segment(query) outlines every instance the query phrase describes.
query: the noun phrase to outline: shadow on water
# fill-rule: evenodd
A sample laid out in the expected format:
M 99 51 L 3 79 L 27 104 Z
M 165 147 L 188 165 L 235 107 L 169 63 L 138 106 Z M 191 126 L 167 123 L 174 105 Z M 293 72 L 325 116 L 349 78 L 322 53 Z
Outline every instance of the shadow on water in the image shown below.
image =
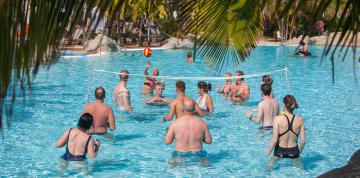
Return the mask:
M 229 117 L 230 115 L 230 113 L 228 112 L 217 112 L 211 115 L 206 117 L 208 120 L 214 119 L 225 118 Z
M 220 150 L 219 152 L 215 153 L 207 153 L 207 156 L 210 163 L 210 165 L 216 163 L 218 163 L 230 156 L 230 153 L 229 152 L 224 150 Z
M 138 138 L 144 137 L 144 135 L 138 134 L 129 134 L 125 135 L 117 135 L 112 138 L 118 142 L 119 141 L 121 141 L 130 140 Z
M 130 120 L 134 120 L 135 121 L 149 123 L 157 120 L 160 121 L 161 121 L 161 116 L 156 114 L 148 113 L 144 113 L 140 114 L 133 114 L 127 118 Z
M 310 153 L 312 154 L 308 154 L 301 156 L 301 161 L 304 165 L 304 170 L 311 170 L 316 168 L 319 164 L 319 162 L 327 160 L 326 157 L 318 153 Z
M 128 167 L 127 163 L 131 163 L 130 162 L 129 160 L 97 160 L 92 163 L 91 164 L 92 170 L 90 171 L 95 172 L 103 172 L 117 170 L 122 169 Z

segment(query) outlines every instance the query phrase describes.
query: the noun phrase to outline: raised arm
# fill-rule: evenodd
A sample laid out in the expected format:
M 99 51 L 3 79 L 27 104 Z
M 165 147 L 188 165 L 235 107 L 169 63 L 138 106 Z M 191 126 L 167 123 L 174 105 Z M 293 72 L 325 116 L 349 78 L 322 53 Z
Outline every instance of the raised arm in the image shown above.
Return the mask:
M 149 66 L 150 68 L 150 63 L 148 62 L 146 62 L 146 67 L 144 71 L 144 75 L 147 76 L 144 78 L 149 79 L 150 77 L 148 72 Z
M 278 116 L 274 118 L 273 130 L 273 134 L 271 142 L 266 154 L 267 156 L 270 155 L 274 148 L 277 143 L 278 139 L 279 128 L 278 125 L 278 119 L 280 118 L 277 118 L 282 116 Z
M 167 116 L 163 117 L 163 121 L 173 120 L 172 119 L 175 113 L 175 108 L 176 104 L 174 100 L 172 103 L 171 101 L 170 107 L 169 105 L 170 109 L 169 114 Z
M 112 109 L 113 108 L 109 107 L 109 114 L 108 121 L 110 130 L 113 131 L 116 129 L 115 122 L 114 114 Z
M 66 144 L 68 140 L 69 134 L 70 129 L 67 129 L 57 142 L 56 141 L 55 146 L 56 148 L 60 148 L 62 147 Z
M 258 124 L 260 123 L 263 117 L 263 113 L 262 104 L 260 103 L 259 102 L 258 109 L 254 109 L 246 114 L 247 117 L 252 121 Z M 258 112 L 258 113 L 255 119 L 253 119 L 253 114 L 254 112 Z
M 91 138 L 89 142 L 88 149 L 87 151 L 90 158 L 96 157 L 99 149 L 100 147 L 100 142 L 101 141 L 97 140 L 94 142 L 95 141 Z
M 173 141 L 175 137 L 173 125 L 173 123 L 171 123 L 164 139 L 164 143 L 168 145 L 169 144 L 173 143 Z
M 304 148 L 306 142 L 305 135 L 305 130 L 304 121 L 305 120 L 301 119 L 302 123 L 300 133 L 301 141 L 300 148 L 300 152 L 302 152 Z

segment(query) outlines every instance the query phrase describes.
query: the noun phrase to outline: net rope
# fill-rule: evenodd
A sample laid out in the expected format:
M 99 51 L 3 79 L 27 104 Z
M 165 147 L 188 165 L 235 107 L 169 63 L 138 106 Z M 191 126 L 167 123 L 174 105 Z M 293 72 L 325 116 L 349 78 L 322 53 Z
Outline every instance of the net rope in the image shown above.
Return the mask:
M 208 81 L 213 80 L 222 80 L 229 79 L 248 78 L 258 77 L 260 76 L 273 74 L 278 73 L 285 72 L 286 79 L 287 81 L 287 74 L 288 70 L 286 66 L 285 68 L 268 72 L 265 72 L 247 75 L 238 76 L 224 77 L 191 77 L 181 76 L 177 77 L 169 76 L 156 76 L 156 78 L 168 80 L 193 80 L 197 81 L 204 80 Z M 108 71 L 97 69 L 93 69 L 94 72 L 101 72 L 106 73 L 117 74 L 118 75 L 123 74 L 131 76 L 141 77 L 146 78 L 144 77 L 149 77 L 149 75 L 133 74 L 128 74 L 117 72 Z
M 171 76 L 156 76 L 156 78 L 167 80 L 187 80 L 200 81 L 223 80 L 228 79 L 249 78 L 260 77 L 264 75 L 268 75 L 280 73 L 284 72 L 285 76 L 285 78 L 286 90 L 289 95 L 290 91 L 289 88 L 288 73 L 288 69 L 286 66 L 282 69 L 280 69 L 272 71 L 258 73 L 240 76 L 222 77 L 191 77 L 181 76 L 177 77 Z M 89 97 L 90 89 L 93 79 L 94 81 L 95 72 L 104 73 L 114 74 L 119 75 L 123 73 L 118 72 L 108 71 L 100 69 L 96 69 L 92 68 L 91 67 L 90 78 L 88 83 L 87 94 L 85 98 L 86 104 L 89 100 Z M 131 76 L 146 78 L 144 77 L 149 77 L 149 75 L 135 74 L 123 74 Z

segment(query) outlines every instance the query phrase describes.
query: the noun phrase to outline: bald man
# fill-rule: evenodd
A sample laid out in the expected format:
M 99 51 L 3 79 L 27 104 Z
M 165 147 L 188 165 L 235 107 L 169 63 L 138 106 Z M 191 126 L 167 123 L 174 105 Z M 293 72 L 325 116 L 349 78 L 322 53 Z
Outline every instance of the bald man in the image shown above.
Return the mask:
M 116 129 L 114 115 L 113 111 L 111 107 L 104 103 L 105 93 L 105 92 L 104 88 L 100 87 L 99 87 L 95 89 L 95 97 L 96 101 L 94 102 L 88 103 L 85 107 L 83 111 L 83 113 L 90 113 L 93 117 L 93 127 L 90 128 L 89 131 L 90 134 L 104 134 L 107 132 L 107 128 L 108 128 L 112 131 Z
M 189 152 L 194 153 L 198 152 L 202 150 L 202 143 L 211 144 L 212 142 L 212 137 L 206 123 L 201 119 L 193 116 L 195 109 L 195 104 L 193 100 L 185 97 L 182 104 L 183 108 L 183 115 L 177 119 L 173 121 L 170 125 L 167 133 L 164 140 L 164 144 L 171 144 L 175 140 L 175 150 L 181 153 L 185 153 Z

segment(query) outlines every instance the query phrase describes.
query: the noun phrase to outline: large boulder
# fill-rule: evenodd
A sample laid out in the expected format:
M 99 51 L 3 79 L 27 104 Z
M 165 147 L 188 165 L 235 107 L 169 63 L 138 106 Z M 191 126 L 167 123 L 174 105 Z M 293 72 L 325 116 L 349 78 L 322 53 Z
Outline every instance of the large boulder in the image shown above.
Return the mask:
M 116 52 L 120 50 L 121 49 L 114 40 L 102 34 L 98 34 L 94 39 L 87 41 L 86 46 L 86 50 L 91 51 L 96 50 L 99 52 L 103 53 Z
M 360 177 L 360 149 L 353 154 L 348 162 L 348 164 L 342 167 L 331 170 L 319 176 L 318 178 L 353 178 Z
M 162 47 L 167 48 L 192 48 L 194 44 L 193 41 L 193 39 L 196 37 L 192 35 L 188 35 L 181 39 L 173 37 L 170 38 L 166 40 L 165 40 L 164 44 L 165 43 Z

